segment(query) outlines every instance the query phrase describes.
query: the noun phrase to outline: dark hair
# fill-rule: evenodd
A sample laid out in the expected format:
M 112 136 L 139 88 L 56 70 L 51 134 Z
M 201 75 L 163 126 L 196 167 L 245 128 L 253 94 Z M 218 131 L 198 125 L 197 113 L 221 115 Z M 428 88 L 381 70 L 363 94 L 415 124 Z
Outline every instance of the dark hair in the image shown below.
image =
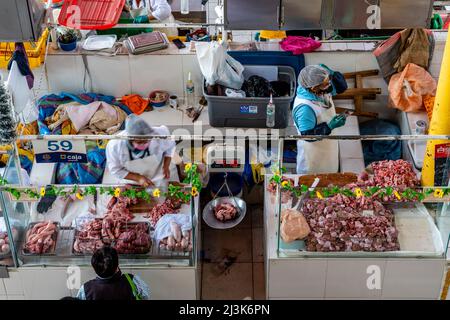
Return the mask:
M 118 255 L 117 251 L 113 248 L 108 246 L 105 246 L 96 250 L 93 255 L 91 259 L 91 264 L 95 271 L 98 276 L 102 278 L 107 278 L 111 277 L 116 273 L 119 263 Z
M 67 296 L 60 299 L 61 300 L 66 300 L 70 301 L 70 300 L 74 301 L 81 300 L 75 297 Z

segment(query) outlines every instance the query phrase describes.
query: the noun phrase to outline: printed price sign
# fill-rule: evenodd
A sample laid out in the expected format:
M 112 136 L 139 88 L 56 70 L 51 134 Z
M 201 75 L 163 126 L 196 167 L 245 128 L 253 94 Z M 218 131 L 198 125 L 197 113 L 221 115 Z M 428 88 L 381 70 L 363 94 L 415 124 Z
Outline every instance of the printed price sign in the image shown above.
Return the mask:
M 85 142 L 82 140 L 33 140 L 33 145 L 36 161 L 38 163 L 86 163 L 87 159 Z
M 439 144 L 435 146 L 435 186 L 444 186 L 448 185 L 450 178 L 450 143 L 443 144 Z

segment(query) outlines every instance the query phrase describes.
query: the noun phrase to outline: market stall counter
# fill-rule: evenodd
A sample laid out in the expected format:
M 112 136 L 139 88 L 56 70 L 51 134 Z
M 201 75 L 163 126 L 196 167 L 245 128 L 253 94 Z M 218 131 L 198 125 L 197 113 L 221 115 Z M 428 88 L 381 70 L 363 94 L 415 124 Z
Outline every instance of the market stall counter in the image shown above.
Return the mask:
M 299 175 L 283 173 L 283 169 L 265 177 L 264 217 L 265 239 L 266 294 L 268 299 L 343 299 L 347 298 L 380 299 L 436 299 L 440 297 L 444 276 L 447 270 L 448 220 L 450 213 L 446 204 L 449 200 L 445 186 L 430 189 L 422 188 L 411 163 L 403 160 L 386 160 L 371 163 L 361 174 L 347 173 L 313 174 Z
M 13 188 L 20 193 L 17 197 L 5 191 L 1 194 L 2 209 L 5 214 L 5 221 L 10 233 L 15 235 L 10 247 L 15 266 L 9 269 L 9 277 L 2 280 L 5 285 L 5 297 L 21 297 L 25 299 L 58 299 L 64 296 L 75 295 L 81 283 L 96 277 L 90 264 L 92 254 L 98 247 L 111 246 L 118 250 L 121 269 L 138 275 L 151 286 L 151 299 L 195 299 L 199 297 L 199 273 L 198 254 L 200 246 L 198 215 L 198 197 L 192 197 L 189 185 L 178 184 L 174 188 L 173 184 L 170 193 L 167 187 L 148 189 L 129 186 L 96 185 L 71 187 L 50 185 L 40 188 Z M 111 195 L 105 209 L 100 212 L 98 198 L 107 194 Z M 18 179 L 9 173 L 7 182 L 17 185 Z M 5 172 L 12 172 L 15 167 L 13 156 Z

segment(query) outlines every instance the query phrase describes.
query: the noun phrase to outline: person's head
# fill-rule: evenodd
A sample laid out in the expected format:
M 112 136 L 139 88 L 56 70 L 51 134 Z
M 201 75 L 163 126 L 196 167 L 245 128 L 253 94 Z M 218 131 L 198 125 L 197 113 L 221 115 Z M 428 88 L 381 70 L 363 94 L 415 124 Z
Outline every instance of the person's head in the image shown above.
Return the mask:
M 330 79 L 330 74 L 326 69 L 321 66 L 317 65 L 310 65 L 302 69 L 299 75 L 298 82 L 301 86 L 313 93 L 319 95 L 332 92 L 332 87 Z
M 67 296 L 60 299 L 60 300 L 75 301 L 81 300 L 75 297 Z
M 109 246 L 105 246 L 96 250 L 93 255 L 91 259 L 91 264 L 97 275 L 102 278 L 110 278 L 118 271 L 119 263 L 118 255 L 117 250 Z
M 150 135 L 154 133 L 153 129 L 149 126 L 147 122 L 133 114 L 132 114 L 127 117 L 125 124 L 125 130 L 127 135 L 134 136 Z M 140 151 L 145 150 L 149 147 L 150 140 L 146 139 L 133 139 L 135 140 L 130 140 L 130 144 L 132 148 Z

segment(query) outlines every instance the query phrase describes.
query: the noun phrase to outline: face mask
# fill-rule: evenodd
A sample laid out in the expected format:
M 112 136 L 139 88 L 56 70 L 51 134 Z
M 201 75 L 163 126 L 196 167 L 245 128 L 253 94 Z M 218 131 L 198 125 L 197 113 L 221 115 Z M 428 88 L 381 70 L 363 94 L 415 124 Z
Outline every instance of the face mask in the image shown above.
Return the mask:
M 133 147 L 137 150 L 142 151 L 146 150 L 149 146 L 149 142 L 148 142 L 144 144 L 141 144 L 133 143 Z
M 330 85 L 325 89 L 320 89 L 320 92 L 324 94 L 329 93 L 331 93 L 333 91 L 333 87 Z

